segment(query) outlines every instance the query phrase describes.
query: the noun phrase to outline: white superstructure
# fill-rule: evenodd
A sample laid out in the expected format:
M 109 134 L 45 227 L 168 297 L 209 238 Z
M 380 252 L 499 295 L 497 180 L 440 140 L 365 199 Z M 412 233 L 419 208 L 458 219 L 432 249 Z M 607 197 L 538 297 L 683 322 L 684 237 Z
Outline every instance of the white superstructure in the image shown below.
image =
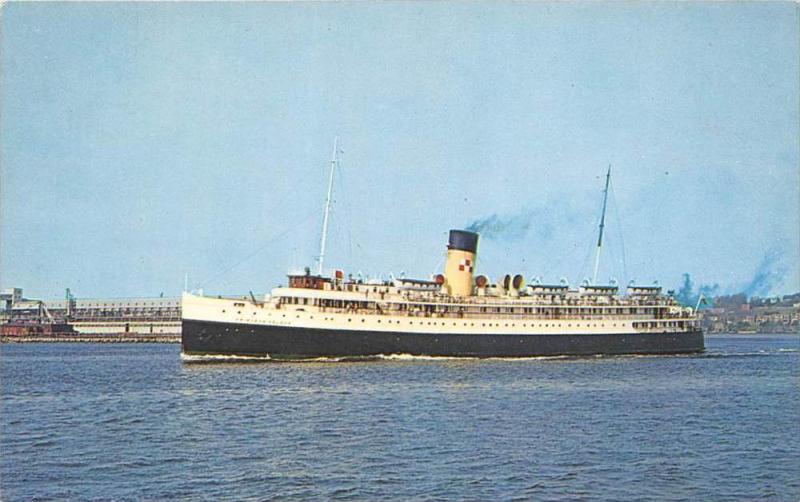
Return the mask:
M 630 287 L 625 297 L 617 296 L 615 287 L 586 287 L 575 290 L 562 286 L 529 285 L 518 291 L 509 292 L 495 286 L 476 287 L 474 296 L 465 298 L 452 296 L 443 292 L 444 286 L 433 281 L 399 280 L 373 285 L 309 275 L 305 276 L 290 276 L 290 287 L 275 288 L 262 302 L 249 299 L 213 298 L 184 294 L 182 302 L 183 319 L 227 323 L 234 325 L 265 325 L 332 330 L 395 331 L 424 333 L 519 334 L 570 334 L 680 332 L 696 328 L 696 320 L 691 308 L 681 307 L 674 299 L 660 294 L 660 287 Z

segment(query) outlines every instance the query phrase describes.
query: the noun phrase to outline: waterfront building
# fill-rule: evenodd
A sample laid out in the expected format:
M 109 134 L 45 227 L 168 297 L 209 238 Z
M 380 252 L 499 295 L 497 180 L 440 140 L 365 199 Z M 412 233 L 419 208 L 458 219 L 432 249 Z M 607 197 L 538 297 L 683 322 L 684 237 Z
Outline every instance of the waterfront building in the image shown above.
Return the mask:
M 153 297 L 137 298 L 111 298 L 77 299 L 68 290 L 63 300 L 41 300 L 24 298 L 22 288 L 10 288 L 0 292 L 0 301 L 2 308 L 0 312 L 0 322 L 28 325 L 53 323 L 71 325 L 75 331 L 84 334 L 180 334 L 181 314 L 180 298 Z

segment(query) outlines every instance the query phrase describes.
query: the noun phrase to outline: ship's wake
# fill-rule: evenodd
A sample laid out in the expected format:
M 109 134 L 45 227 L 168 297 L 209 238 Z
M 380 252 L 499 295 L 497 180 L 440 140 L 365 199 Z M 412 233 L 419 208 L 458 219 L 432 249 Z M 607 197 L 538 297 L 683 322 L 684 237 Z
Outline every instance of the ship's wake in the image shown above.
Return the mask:
M 191 363 L 203 363 L 226 362 L 272 362 L 273 360 L 269 355 L 259 356 L 232 355 L 222 354 L 205 354 L 199 355 L 182 353 L 180 355 L 182 362 Z
M 399 362 L 427 362 L 464 361 L 497 361 L 514 362 L 580 359 L 580 356 L 562 355 L 544 356 L 508 357 L 447 356 L 422 355 L 403 353 L 383 354 L 359 356 L 286 357 L 271 357 L 270 355 L 258 356 L 215 354 L 208 354 L 198 355 L 181 353 L 181 361 L 187 363 L 219 363 L 232 362 L 237 363 L 258 362 L 281 363 L 335 363 L 384 361 Z
M 465 356 L 435 356 L 423 355 L 401 354 L 390 354 L 386 355 L 382 354 L 375 357 L 380 360 L 397 361 L 471 361 L 508 361 L 515 362 L 553 360 L 561 360 L 574 358 L 574 356 L 563 355 L 549 356 L 504 357 L 487 357 Z
M 587 355 L 567 355 L 508 357 L 447 356 L 437 356 L 400 353 L 359 356 L 287 357 L 272 357 L 268 355 L 259 356 L 216 354 L 193 355 L 181 353 L 181 360 L 186 363 L 257 363 L 261 362 L 278 363 L 345 363 L 382 361 L 397 362 L 442 362 L 453 361 L 457 362 L 478 361 L 524 362 L 539 361 L 581 361 L 603 359 L 652 358 L 678 357 L 683 358 L 728 358 L 759 357 L 800 352 L 798 348 L 780 348 L 775 350 L 761 350 L 749 352 L 739 352 L 731 353 L 711 351 L 692 354 L 651 354 Z
M 800 352 L 800 350 L 792 348 L 780 348 L 778 349 L 761 350 L 742 352 L 705 352 L 701 354 L 697 354 L 693 357 L 704 358 L 749 358 L 758 357 L 777 356 L 796 353 Z

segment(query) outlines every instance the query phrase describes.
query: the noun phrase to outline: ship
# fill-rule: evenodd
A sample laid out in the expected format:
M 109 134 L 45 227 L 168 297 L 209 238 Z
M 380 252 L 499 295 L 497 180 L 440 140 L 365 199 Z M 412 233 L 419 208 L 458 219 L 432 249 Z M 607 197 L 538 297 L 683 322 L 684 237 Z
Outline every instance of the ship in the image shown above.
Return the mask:
M 657 285 L 643 286 L 631 284 L 622 292 L 616 284 L 601 285 L 587 281 L 575 289 L 565 282 L 544 285 L 538 281 L 527 282 L 521 274 L 507 274 L 493 282 L 476 271 L 480 234 L 464 229 L 450 229 L 444 271 L 425 279 L 395 278 L 384 280 L 366 280 L 335 270 L 325 274 L 323 267 L 332 184 L 337 160 L 335 146 L 324 214 L 318 268 L 288 273 L 288 285 L 275 288 L 261 299 L 254 296 L 224 297 L 185 292 L 182 297 L 182 353 L 186 356 L 234 356 L 286 360 L 303 360 L 325 358 L 363 358 L 400 355 L 466 358 L 522 358 L 546 356 L 689 354 L 704 351 L 704 339 L 694 308 L 681 305 Z M 608 170 L 595 266 L 595 278 L 600 254 L 610 174 Z

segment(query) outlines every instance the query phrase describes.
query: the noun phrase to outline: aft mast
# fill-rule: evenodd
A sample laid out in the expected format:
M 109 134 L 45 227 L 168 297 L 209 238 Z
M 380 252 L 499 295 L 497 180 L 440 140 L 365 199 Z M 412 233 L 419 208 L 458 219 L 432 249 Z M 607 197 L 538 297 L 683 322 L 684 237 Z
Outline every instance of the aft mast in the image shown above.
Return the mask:
M 324 211 L 323 223 L 318 264 L 318 275 L 322 275 L 327 236 L 328 224 L 332 193 L 334 174 L 337 162 L 337 149 L 338 137 L 336 137 L 334 143 L 329 179 L 329 184 L 326 199 Z
M 604 229 L 604 224 L 607 202 L 611 170 L 611 165 L 609 165 L 606 178 L 603 203 L 600 223 L 599 226 L 599 233 L 594 268 L 592 283 L 593 285 L 597 285 L 597 276 L 599 267 L 599 263 L 602 246 L 602 242 Z

